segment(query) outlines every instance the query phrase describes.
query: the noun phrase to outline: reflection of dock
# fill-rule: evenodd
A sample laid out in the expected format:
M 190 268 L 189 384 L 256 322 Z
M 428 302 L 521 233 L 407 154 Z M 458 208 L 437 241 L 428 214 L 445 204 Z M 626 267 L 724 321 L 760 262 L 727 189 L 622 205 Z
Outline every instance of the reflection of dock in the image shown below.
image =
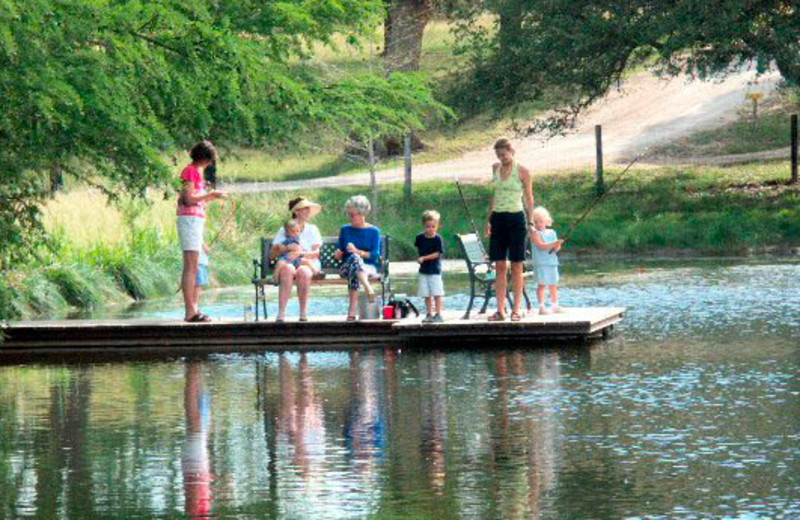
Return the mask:
M 491 338 L 535 343 L 540 341 L 558 339 L 577 340 L 606 336 L 623 317 L 624 308 L 571 308 L 562 314 L 543 316 L 529 316 L 518 322 L 487 322 L 485 315 L 469 320 L 460 319 L 460 312 L 449 312 L 444 323 L 422 324 L 419 318 L 402 320 L 367 320 L 347 323 L 342 316 L 313 317 L 307 322 L 288 321 L 280 324 L 273 321 L 245 322 L 238 320 L 221 320 L 208 323 L 190 324 L 179 321 L 157 320 L 86 320 L 23 322 L 12 323 L 4 327 L 5 341 L 0 347 L 0 359 L 7 353 L 26 351 L 30 353 L 57 353 L 69 349 L 113 351 L 126 351 L 139 348 L 168 347 L 206 351 L 233 351 L 251 349 L 286 350 L 353 348 L 368 345 L 396 343 L 413 343 L 423 338 L 435 338 L 437 347 L 445 342 L 456 346 L 479 340 L 483 345 Z

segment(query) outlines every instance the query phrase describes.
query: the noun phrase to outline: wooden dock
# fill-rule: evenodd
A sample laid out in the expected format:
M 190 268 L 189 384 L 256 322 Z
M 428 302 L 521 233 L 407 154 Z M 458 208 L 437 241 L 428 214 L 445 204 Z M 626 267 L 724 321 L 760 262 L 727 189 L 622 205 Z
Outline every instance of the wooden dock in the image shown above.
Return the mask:
M 0 346 L 0 360 L 5 355 L 25 353 L 29 355 L 82 351 L 89 352 L 129 352 L 133 350 L 185 350 L 209 352 L 251 350 L 301 350 L 340 349 L 397 344 L 418 345 L 434 338 L 436 347 L 473 344 L 501 346 L 510 341 L 534 345 L 555 340 L 582 340 L 595 337 L 605 337 L 623 317 L 624 308 L 568 308 L 565 313 L 543 316 L 531 315 L 518 322 L 488 322 L 485 315 L 466 320 L 460 319 L 461 312 L 448 312 L 444 323 L 423 324 L 419 318 L 400 320 L 365 320 L 347 323 L 342 316 L 313 317 L 307 322 L 298 322 L 295 318 L 279 324 L 274 321 L 245 322 L 241 320 L 222 319 L 206 323 L 191 324 L 172 320 L 84 320 L 16 322 L 3 326 L 4 341 Z

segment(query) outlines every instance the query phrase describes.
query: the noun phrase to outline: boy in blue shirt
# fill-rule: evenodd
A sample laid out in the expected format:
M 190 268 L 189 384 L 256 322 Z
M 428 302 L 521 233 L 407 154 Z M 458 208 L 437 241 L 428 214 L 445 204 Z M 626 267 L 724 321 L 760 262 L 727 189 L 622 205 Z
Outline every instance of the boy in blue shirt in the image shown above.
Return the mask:
M 444 291 L 442 276 L 441 258 L 444 252 L 443 241 L 438 232 L 440 220 L 440 214 L 433 210 L 423 212 L 422 221 L 425 231 L 419 234 L 414 241 L 419 255 L 418 259 L 419 265 L 419 281 L 418 296 L 425 299 L 427 314 L 422 323 L 439 323 L 444 321 L 442 316 Z M 434 312 L 434 301 L 435 303 L 435 315 Z

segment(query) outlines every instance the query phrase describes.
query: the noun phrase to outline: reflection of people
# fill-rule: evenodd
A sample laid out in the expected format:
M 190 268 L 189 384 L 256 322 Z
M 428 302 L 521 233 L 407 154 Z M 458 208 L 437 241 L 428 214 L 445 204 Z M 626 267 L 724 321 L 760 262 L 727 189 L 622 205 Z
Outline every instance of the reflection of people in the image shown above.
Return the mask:
M 323 407 L 316 390 L 316 386 L 306 353 L 302 353 L 298 365 L 299 386 L 297 388 L 290 361 L 281 354 L 279 365 L 280 397 L 279 425 L 278 432 L 292 445 L 294 457 L 294 465 L 302 477 L 309 479 L 317 472 L 313 470 L 323 462 L 326 449 L 326 433 Z
M 202 247 L 205 222 L 205 212 L 204 207 L 206 202 L 226 197 L 224 193 L 216 190 L 206 192 L 201 170 L 208 166 L 217 154 L 212 142 L 202 141 L 194 146 L 190 153 L 192 161 L 181 173 L 182 188 L 179 196 L 177 209 L 178 221 L 177 226 L 183 257 L 183 269 L 181 283 L 185 307 L 185 322 L 211 322 L 211 318 L 199 311 L 195 298 L 196 280 L 200 251 Z
M 547 508 L 542 506 L 547 499 L 547 493 L 555 487 L 555 477 L 558 431 L 559 369 L 558 354 L 553 352 L 524 354 L 520 349 L 511 352 L 497 353 L 496 358 L 497 393 L 492 414 L 496 419 L 492 426 L 493 451 L 497 459 L 507 462 L 498 466 L 497 479 L 518 492 L 500 495 L 502 502 L 497 506 L 502 510 L 516 510 L 525 518 L 540 519 Z M 530 396 L 526 400 L 514 396 Z
M 185 499 L 185 513 L 190 518 L 204 518 L 210 516 L 212 508 L 211 480 L 210 465 L 207 442 L 207 434 L 209 426 L 210 408 L 208 395 L 204 389 L 202 370 L 202 364 L 195 362 L 188 362 L 186 366 L 186 375 L 184 391 L 184 410 L 186 425 L 186 434 L 182 451 L 182 471 Z
M 338 246 L 334 257 L 341 262 L 339 269 L 340 276 L 348 281 L 349 307 L 347 321 L 354 321 L 359 288 L 363 285 L 369 301 L 374 303 L 376 295 L 368 279 L 377 272 L 377 263 L 381 253 L 381 233 L 379 228 L 366 222 L 366 215 L 372 210 L 368 199 L 361 194 L 350 198 L 345 204 L 345 211 L 351 223 L 341 227 Z
M 445 357 L 441 350 L 430 354 L 421 360 L 425 365 L 423 369 L 425 383 L 428 387 L 423 395 L 425 405 L 423 410 L 425 422 L 423 429 L 424 438 L 422 445 L 425 457 L 429 464 L 428 472 L 432 487 L 439 495 L 444 492 L 446 480 L 445 441 L 447 434 L 447 419 Z
M 278 277 L 279 287 L 279 311 L 276 319 L 282 322 L 285 318 L 285 309 L 292 292 L 292 284 L 297 285 L 297 294 L 300 310 L 300 321 L 307 321 L 307 309 L 312 277 L 320 270 L 319 251 L 322 244 L 322 238 L 317 226 L 309 222 L 321 209 L 320 205 L 303 197 L 298 197 L 289 201 L 288 206 L 293 218 L 299 223 L 300 229 L 298 237 L 299 244 L 284 245 L 286 235 L 283 226 L 276 234 L 270 252 L 271 258 L 275 259 L 282 255 L 286 255 L 287 261 L 302 258 L 307 262 L 298 266 L 288 264 L 282 269 Z
M 531 233 L 531 240 L 534 246 L 533 251 L 533 264 L 537 285 L 537 295 L 539 306 L 539 314 L 546 314 L 563 312 L 558 303 L 558 288 L 559 276 L 557 251 L 561 248 L 563 241 L 558 239 L 556 231 L 550 228 L 552 221 L 550 214 L 545 208 L 540 206 L 534 209 L 532 215 L 535 229 Z M 546 287 L 550 290 L 551 309 L 547 309 L 545 305 L 546 299 Z
M 440 215 L 437 211 L 430 210 L 423 212 L 422 221 L 425 231 L 416 236 L 415 243 L 418 254 L 419 269 L 418 282 L 419 280 L 418 296 L 425 299 L 427 314 L 423 321 L 427 323 L 444 321 L 441 315 L 443 307 L 444 288 L 442 278 L 441 258 L 444 252 L 444 246 L 442 238 L 438 233 L 438 229 L 440 221 Z M 435 315 L 434 312 L 434 300 L 435 302 Z
M 385 411 L 381 405 L 380 397 L 381 393 L 378 379 L 379 373 L 376 354 L 369 353 L 363 357 L 360 353 L 355 351 L 350 353 L 351 393 L 348 405 L 349 410 L 345 419 L 345 441 L 353 457 L 364 462 L 357 466 L 360 471 L 372 476 L 374 468 L 373 462 L 381 457 L 385 444 Z
M 496 278 L 495 287 L 497 303 L 497 310 L 488 320 L 493 321 L 502 321 L 506 319 L 506 298 L 508 283 L 508 263 L 511 262 L 511 271 L 513 298 L 512 321 L 519 321 L 521 317 L 521 305 L 523 293 L 523 266 L 525 254 L 526 222 L 522 203 L 530 216 L 534 202 L 530 172 L 514 160 L 514 149 L 509 139 L 501 138 L 493 146 L 500 162 L 493 165 L 492 189 L 493 193 L 489 207 L 489 216 L 486 226 L 486 235 L 490 237 L 490 260 L 496 263 Z

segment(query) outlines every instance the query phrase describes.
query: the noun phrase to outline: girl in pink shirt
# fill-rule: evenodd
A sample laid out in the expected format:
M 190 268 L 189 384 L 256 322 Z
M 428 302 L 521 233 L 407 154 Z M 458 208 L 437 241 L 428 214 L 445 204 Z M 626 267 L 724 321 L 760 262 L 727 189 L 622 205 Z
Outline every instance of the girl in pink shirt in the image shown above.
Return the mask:
M 200 251 L 202 247 L 205 218 L 204 206 L 207 201 L 215 200 L 226 196 L 223 192 L 215 190 L 206 193 L 202 170 L 216 158 L 216 150 L 210 141 L 202 141 L 193 147 L 190 153 L 192 163 L 185 167 L 181 174 L 182 188 L 179 195 L 177 211 L 178 219 L 178 233 L 183 253 L 183 270 L 181 284 L 185 306 L 185 322 L 211 322 L 211 318 L 199 311 L 196 295 L 196 279 Z

